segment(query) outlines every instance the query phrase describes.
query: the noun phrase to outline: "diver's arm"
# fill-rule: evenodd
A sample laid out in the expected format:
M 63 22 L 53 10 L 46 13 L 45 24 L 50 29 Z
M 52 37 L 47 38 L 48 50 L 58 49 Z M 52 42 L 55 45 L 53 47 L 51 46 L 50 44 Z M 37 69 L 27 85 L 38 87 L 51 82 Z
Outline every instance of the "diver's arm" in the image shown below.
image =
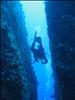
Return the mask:
M 35 32 L 34 39 L 36 38 L 37 32 Z
M 36 39 L 36 34 L 35 32 L 34 39 L 34 40 L 32 44 L 31 49 L 33 51 L 35 45 Z
M 35 44 L 35 40 L 34 40 L 31 47 L 31 50 L 34 49 Z
M 34 40 L 31 47 L 31 50 L 33 50 L 35 45 L 36 39 L 37 31 L 34 36 Z

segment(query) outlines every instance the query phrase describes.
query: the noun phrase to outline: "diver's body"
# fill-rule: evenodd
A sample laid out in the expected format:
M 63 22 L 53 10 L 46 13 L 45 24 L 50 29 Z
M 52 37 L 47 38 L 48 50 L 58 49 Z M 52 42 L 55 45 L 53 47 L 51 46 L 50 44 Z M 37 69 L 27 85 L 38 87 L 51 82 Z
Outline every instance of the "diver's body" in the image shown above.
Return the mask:
M 31 51 L 33 52 L 34 56 L 35 59 L 33 63 L 36 61 L 39 62 L 37 61 L 42 60 L 42 63 L 45 64 L 49 61 L 47 59 L 44 52 L 44 48 L 42 46 L 41 37 L 36 37 L 36 33 L 35 36 L 35 37 L 31 47 Z M 38 47 L 36 49 L 35 47 L 36 43 L 38 43 Z

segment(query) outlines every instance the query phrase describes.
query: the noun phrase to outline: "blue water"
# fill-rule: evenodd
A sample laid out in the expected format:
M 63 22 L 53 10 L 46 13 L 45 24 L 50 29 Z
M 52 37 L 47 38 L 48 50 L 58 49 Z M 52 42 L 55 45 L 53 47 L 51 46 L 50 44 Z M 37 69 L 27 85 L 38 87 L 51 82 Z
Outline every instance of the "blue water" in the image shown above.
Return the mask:
M 28 34 L 28 39 L 29 45 L 30 47 L 33 41 L 34 36 L 34 32 L 37 31 L 38 33 L 37 35 L 41 37 L 42 39 L 43 46 L 45 50 L 46 55 L 48 59 L 48 63 L 44 65 L 42 64 L 40 63 L 42 62 L 37 63 L 37 62 L 33 64 L 34 71 L 35 71 L 38 82 L 37 92 L 38 94 L 38 100 L 55 100 L 54 98 L 54 82 L 53 71 L 51 65 L 51 57 L 49 45 L 49 41 L 47 33 L 47 25 L 45 11 L 45 6 L 43 1 L 21 1 L 24 13 L 25 13 L 25 19 L 26 27 Z M 33 59 L 33 54 L 32 56 L 32 61 Z M 52 95 L 53 97 L 51 97 Z

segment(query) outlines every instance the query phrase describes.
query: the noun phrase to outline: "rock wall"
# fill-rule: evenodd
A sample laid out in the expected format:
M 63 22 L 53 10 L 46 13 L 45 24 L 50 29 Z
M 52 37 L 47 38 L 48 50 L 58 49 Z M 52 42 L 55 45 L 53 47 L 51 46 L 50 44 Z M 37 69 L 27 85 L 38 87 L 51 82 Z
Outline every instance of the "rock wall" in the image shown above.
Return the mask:
M 57 100 L 75 100 L 75 9 L 74 11 L 75 7 L 75 1 L 69 1 L 65 0 L 67 1 L 46 1 L 45 3 L 46 7 L 45 9 L 46 13 L 46 17 L 48 26 L 48 34 L 50 41 L 50 48 L 52 60 L 52 66 L 54 71 L 55 79 L 55 88 L 56 94 L 55 92 L 56 96 L 55 95 L 56 99 Z
M 22 8 L 20 3 L 17 1 L 1 1 L 1 9 L 0 26 L 0 31 L 1 29 L 0 35 L 1 41 L 0 45 L 1 51 L 1 59 L 0 57 L 1 64 L 1 100 L 37 100 L 37 81 L 35 75 L 35 74 L 31 65 L 31 57 L 30 50 L 28 46 L 27 38 L 27 34 L 24 21 L 25 17 L 23 14 Z

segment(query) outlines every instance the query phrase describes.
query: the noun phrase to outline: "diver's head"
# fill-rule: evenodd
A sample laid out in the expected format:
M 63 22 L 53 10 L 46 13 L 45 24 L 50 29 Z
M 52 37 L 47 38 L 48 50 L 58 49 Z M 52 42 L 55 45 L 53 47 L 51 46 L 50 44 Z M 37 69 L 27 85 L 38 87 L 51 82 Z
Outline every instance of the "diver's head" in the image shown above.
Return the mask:
M 37 36 L 39 37 L 36 37 L 36 41 L 39 43 L 41 43 L 41 37 Z

